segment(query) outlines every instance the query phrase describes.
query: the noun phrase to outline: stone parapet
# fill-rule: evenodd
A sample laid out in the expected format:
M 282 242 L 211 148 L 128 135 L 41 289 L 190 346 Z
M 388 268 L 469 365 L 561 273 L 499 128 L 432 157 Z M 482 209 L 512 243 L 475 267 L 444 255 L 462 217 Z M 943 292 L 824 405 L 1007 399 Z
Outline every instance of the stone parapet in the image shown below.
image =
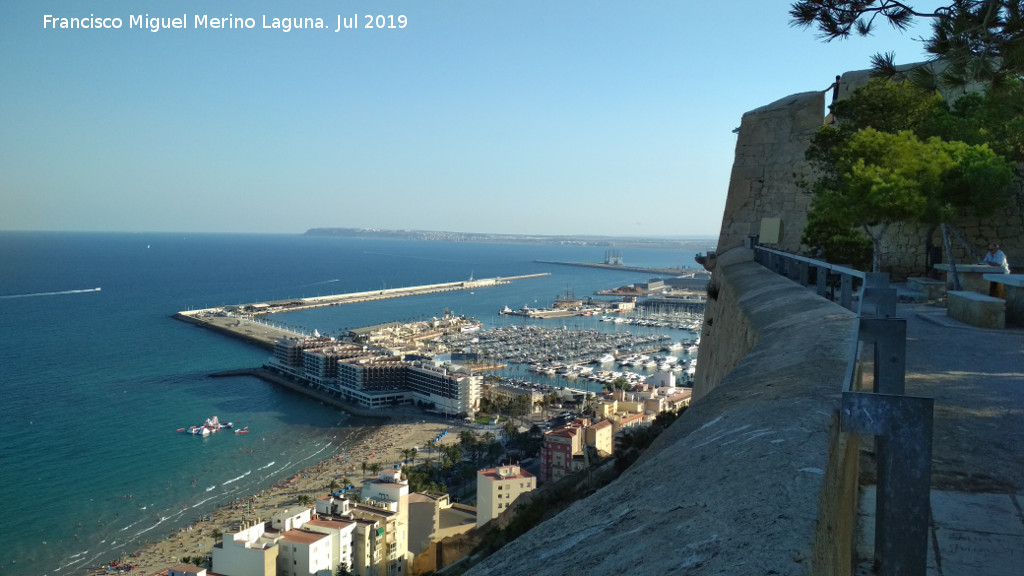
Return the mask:
M 848 311 L 759 266 L 742 250 L 721 254 L 713 275 L 719 287 L 715 308 L 702 342 L 698 373 L 707 370 L 722 374 L 720 381 L 708 382 L 700 398 L 658 438 L 645 455 L 611 484 L 526 533 L 467 573 L 475 575 L 656 574 L 849 574 L 855 516 L 856 446 L 837 430 L 840 387 L 854 336 L 855 317 Z M 722 350 L 737 349 L 717 360 L 705 355 L 705 350 Z

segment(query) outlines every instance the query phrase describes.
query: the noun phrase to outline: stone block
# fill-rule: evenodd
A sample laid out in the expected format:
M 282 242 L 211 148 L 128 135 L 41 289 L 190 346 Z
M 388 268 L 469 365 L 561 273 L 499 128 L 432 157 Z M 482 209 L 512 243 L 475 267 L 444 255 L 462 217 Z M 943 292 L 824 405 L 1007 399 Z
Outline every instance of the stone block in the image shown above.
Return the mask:
M 946 292 L 946 287 L 944 281 L 927 278 L 907 278 L 907 287 L 911 290 L 923 293 L 927 300 L 936 300 L 942 297 Z
M 986 328 L 1005 328 L 1005 315 L 1006 301 L 1002 299 L 967 291 L 948 291 L 947 315 L 952 318 L 971 325 Z

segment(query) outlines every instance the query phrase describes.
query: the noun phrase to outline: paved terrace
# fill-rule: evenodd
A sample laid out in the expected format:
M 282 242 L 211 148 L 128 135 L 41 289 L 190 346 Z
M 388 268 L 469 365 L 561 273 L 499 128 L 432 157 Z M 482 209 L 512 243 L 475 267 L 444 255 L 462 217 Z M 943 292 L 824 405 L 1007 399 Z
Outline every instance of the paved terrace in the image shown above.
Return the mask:
M 997 330 L 977 328 L 948 318 L 944 308 L 922 304 L 899 304 L 897 315 L 907 319 L 907 394 L 935 398 L 933 442 L 930 549 L 927 574 L 937 576 L 979 575 L 992 576 L 1018 576 L 1024 573 L 1024 327 Z M 869 486 L 861 501 L 861 513 L 865 519 L 874 511 L 874 492 Z M 871 522 L 860 522 L 868 537 L 861 540 L 872 543 Z M 862 546 L 861 554 L 870 556 L 870 546 Z M 870 574 L 864 567 L 859 574 Z
M 857 444 L 838 432 L 838 410 L 841 386 L 853 336 L 854 318 L 850 312 L 765 269 L 739 250 L 720 254 L 715 274 L 717 297 L 709 304 L 700 359 L 701 369 L 714 376 L 690 409 L 619 479 L 516 540 L 470 571 L 469 575 L 742 574 L 871 574 L 873 475 L 869 457 L 862 458 L 859 478 L 856 474 Z M 907 319 L 907 393 L 935 398 L 930 540 L 927 575 L 1024 575 L 1024 329 L 986 330 L 947 319 L 943 308 L 901 303 L 897 313 Z M 866 454 L 872 445 L 868 437 L 860 450 Z

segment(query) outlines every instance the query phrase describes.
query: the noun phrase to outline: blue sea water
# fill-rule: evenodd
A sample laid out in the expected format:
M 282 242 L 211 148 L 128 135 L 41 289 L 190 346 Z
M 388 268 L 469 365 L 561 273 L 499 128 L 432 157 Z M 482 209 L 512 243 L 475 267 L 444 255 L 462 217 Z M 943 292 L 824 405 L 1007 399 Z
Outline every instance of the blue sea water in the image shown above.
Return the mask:
M 497 315 L 501 307 L 549 306 L 559 292 L 587 296 L 595 290 L 647 280 L 646 274 L 541 264 L 534 260 L 599 262 L 603 257 L 604 247 L 427 242 L 278 235 L 131 234 L 0 232 L 0 508 L 5 514 L 0 526 L 0 575 L 81 574 L 92 564 L 108 562 L 241 496 L 254 493 L 344 449 L 367 425 L 295 394 L 249 377 L 210 379 L 210 372 L 262 365 L 267 351 L 170 318 L 178 310 L 479 278 L 548 272 L 548 276 L 481 290 L 453 292 L 292 313 L 274 318 L 325 333 L 361 326 L 442 315 L 445 309 L 477 318 L 490 327 L 528 320 Z M 620 248 L 628 265 L 658 267 L 692 265 L 693 252 Z M 250 427 L 249 435 L 220 434 L 200 440 L 175 431 L 214 416 Z M 555 320 L 572 328 L 596 327 L 596 319 Z

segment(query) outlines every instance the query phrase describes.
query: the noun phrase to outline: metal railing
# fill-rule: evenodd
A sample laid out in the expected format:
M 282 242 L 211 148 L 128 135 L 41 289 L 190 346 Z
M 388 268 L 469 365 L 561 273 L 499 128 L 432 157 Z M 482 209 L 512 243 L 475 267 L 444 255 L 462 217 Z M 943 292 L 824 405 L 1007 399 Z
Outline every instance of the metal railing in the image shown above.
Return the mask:
M 754 236 L 747 245 L 754 249 L 756 262 L 807 287 L 813 275 L 818 294 L 835 301 L 838 287 L 838 303 L 858 313 L 857 333 L 843 382 L 840 412 L 840 428 L 843 433 L 874 436 L 876 443 L 877 483 L 874 554 L 875 573 L 884 576 L 925 576 L 929 521 L 933 411 L 934 399 L 905 396 L 906 338 L 906 319 L 895 318 L 897 296 L 895 288 L 889 287 L 888 274 L 868 273 L 758 246 Z M 862 283 L 857 306 L 853 306 L 853 292 L 856 279 Z

